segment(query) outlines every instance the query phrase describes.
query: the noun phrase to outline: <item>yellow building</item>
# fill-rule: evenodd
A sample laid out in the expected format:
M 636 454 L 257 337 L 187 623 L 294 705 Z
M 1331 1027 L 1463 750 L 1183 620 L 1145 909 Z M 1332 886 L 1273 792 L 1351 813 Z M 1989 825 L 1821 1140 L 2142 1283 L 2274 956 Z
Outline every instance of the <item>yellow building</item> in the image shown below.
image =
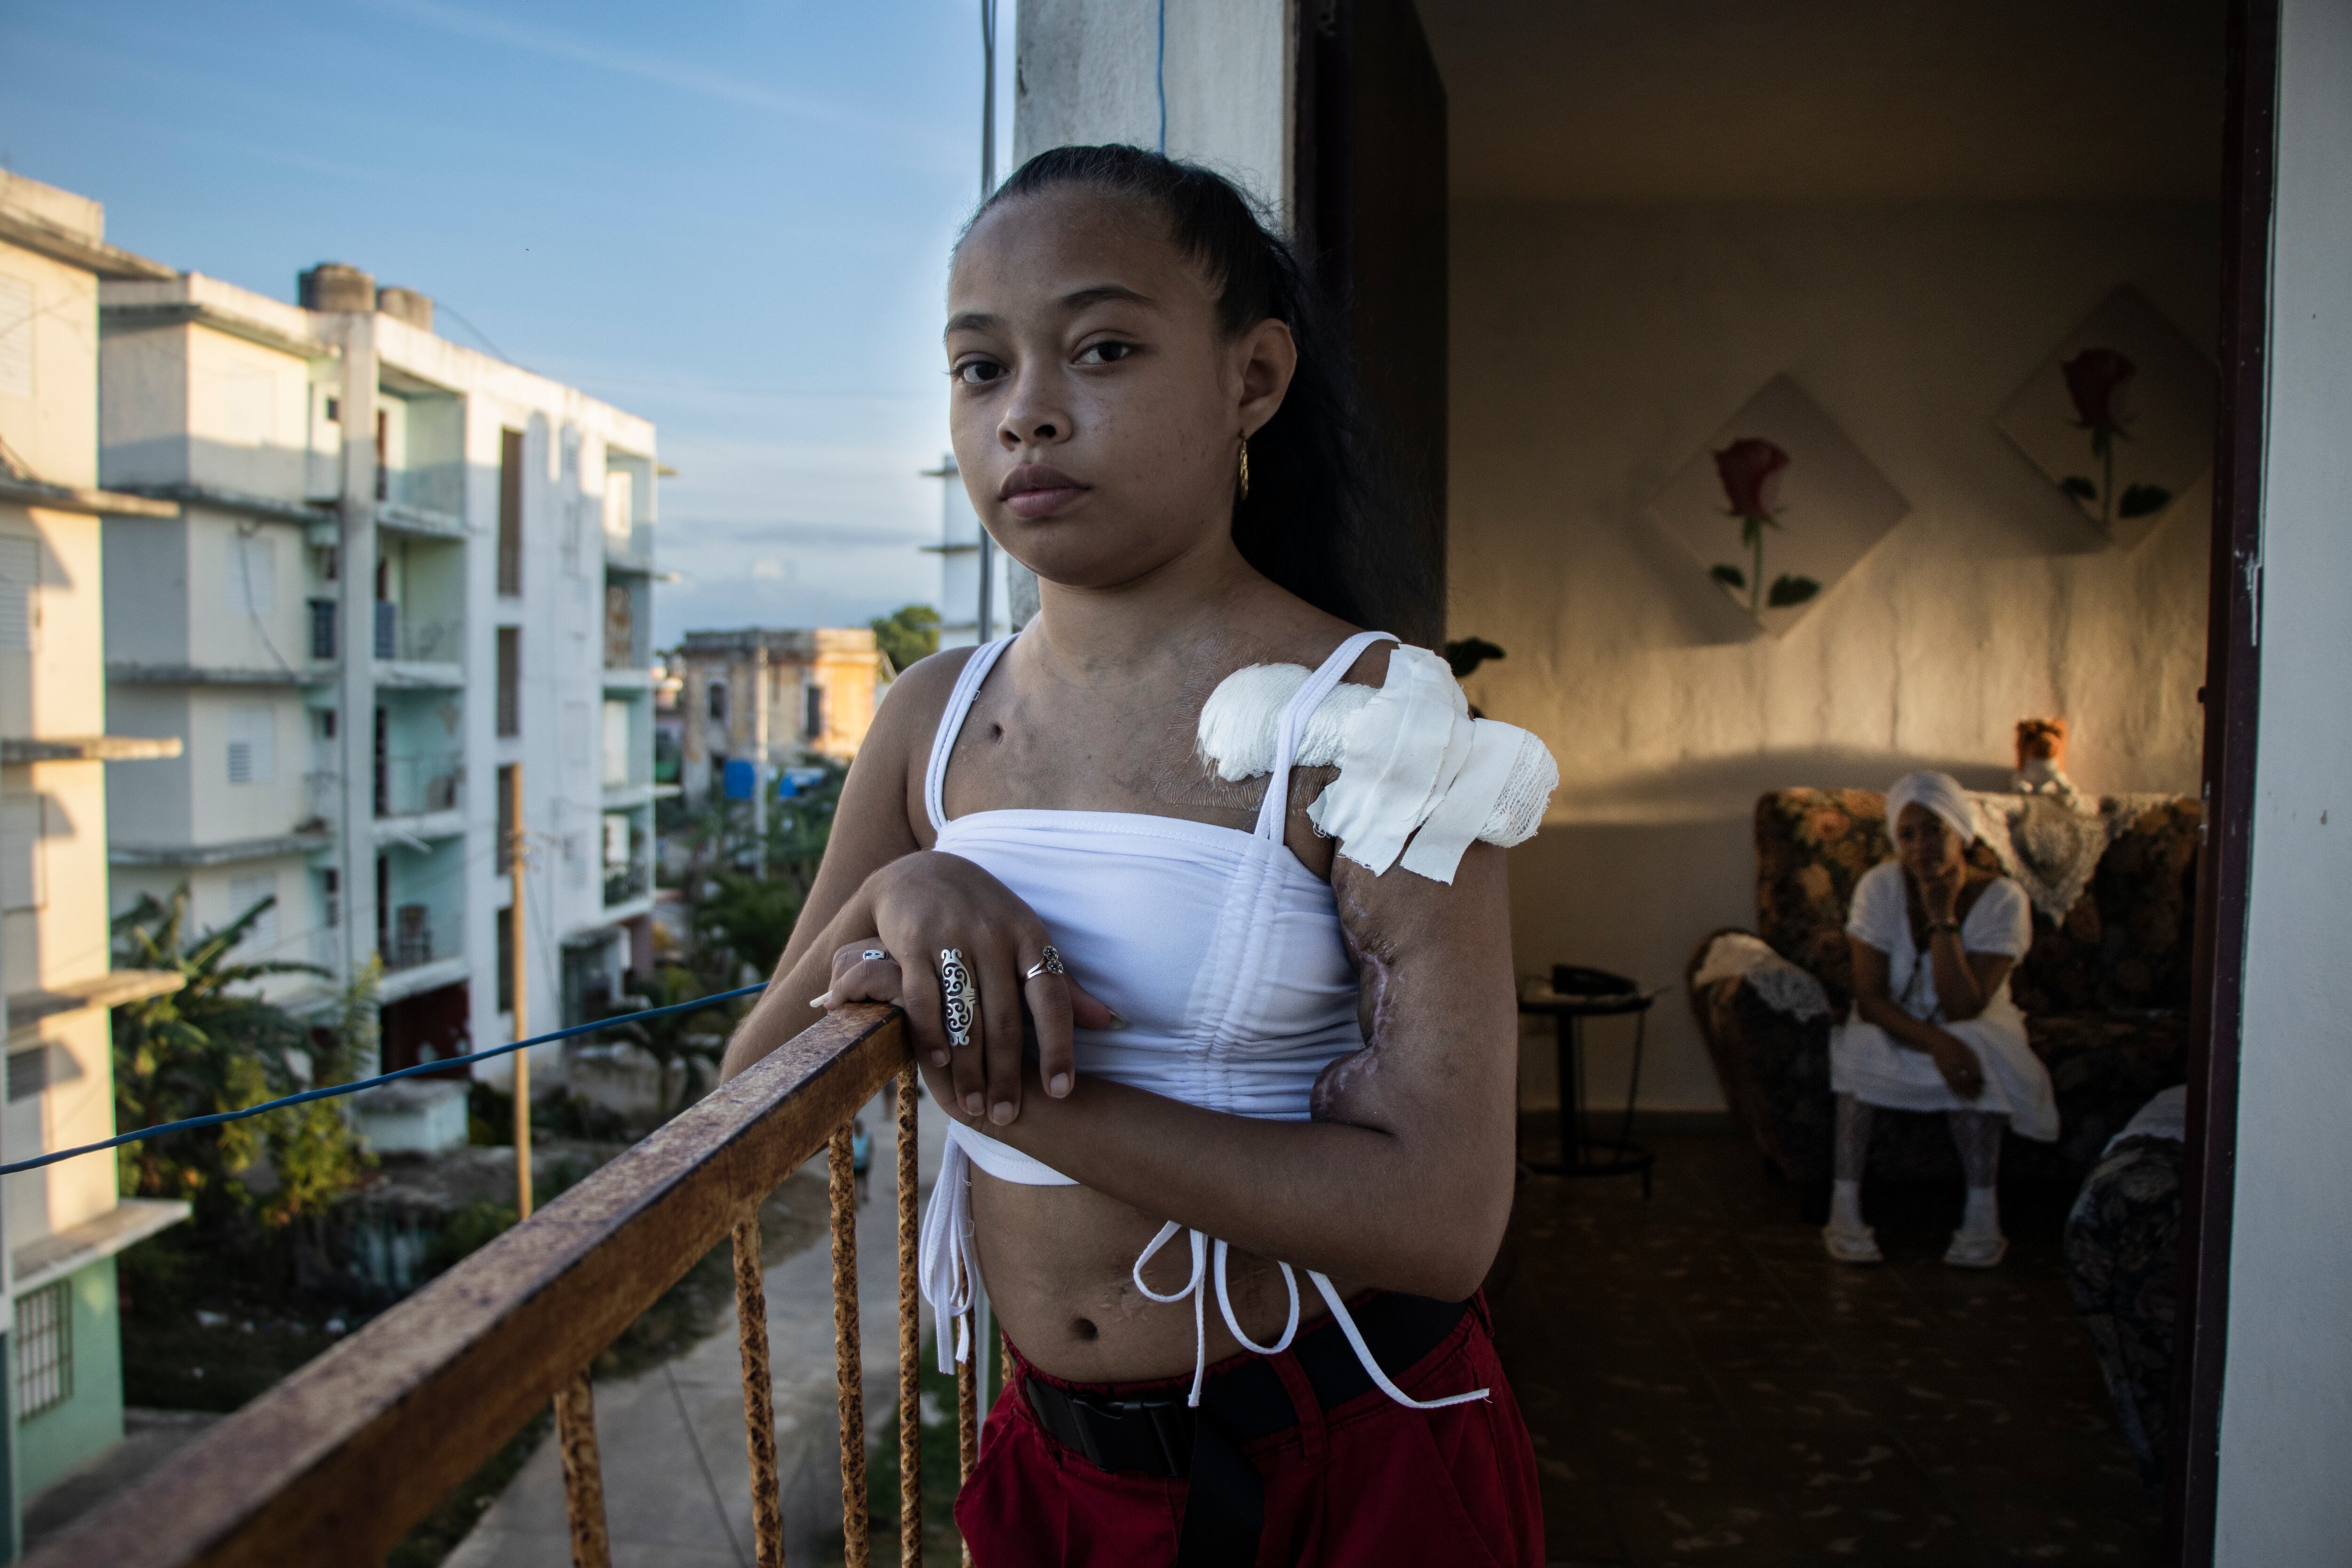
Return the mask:
M 689 632 L 670 663 L 679 680 L 681 781 L 687 799 L 698 804 L 719 786 L 727 760 L 762 760 L 772 768 L 820 760 L 845 763 L 855 757 L 894 674 L 870 628 L 747 629 Z
M 14 1161 L 114 1133 L 109 1006 L 177 986 L 179 976 L 110 970 L 106 770 L 98 763 L 177 755 L 177 741 L 110 739 L 104 731 L 100 514 L 173 517 L 177 504 L 98 490 L 98 323 L 100 279 L 171 278 L 169 268 L 104 245 L 100 204 L 0 172 L 0 960 L 6 996 L 6 1102 L 0 1119 L 0 1159 Z M 89 1156 L 5 1179 L 5 1247 L 11 1319 L 10 1454 L 17 1495 L 26 1498 L 123 1434 L 114 1254 L 186 1215 L 184 1203 L 118 1198 L 114 1159 Z

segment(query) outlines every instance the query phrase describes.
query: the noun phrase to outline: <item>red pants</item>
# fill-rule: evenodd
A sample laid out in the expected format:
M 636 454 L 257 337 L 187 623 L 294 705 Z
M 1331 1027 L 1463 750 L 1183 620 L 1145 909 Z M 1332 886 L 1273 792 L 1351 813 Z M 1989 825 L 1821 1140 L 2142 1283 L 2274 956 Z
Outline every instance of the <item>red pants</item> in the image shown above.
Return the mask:
M 1422 1400 L 1486 1386 L 1492 1399 L 1425 1412 L 1398 1405 L 1376 1389 L 1328 1413 L 1319 1409 L 1303 1370 L 1289 1352 L 1270 1358 L 1302 1423 L 1254 1443 L 1245 1451 L 1265 1479 L 1265 1514 L 1256 1568 L 1542 1568 L 1542 1518 L 1532 1445 L 1491 1342 L 1482 1301 L 1434 1351 L 1393 1378 L 1405 1392 Z M 1044 1432 L 1020 1390 L 1023 1377 L 1133 1397 L 1185 1390 L 1191 1379 L 1112 1386 L 1066 1384 L 1032 1370 L 1016 1353 L 1005 1394 L 992 1405 L 977 1465 L 954 1506 L 956 1521 L 977 1568 L 1159 1568 L 1175 1559 L 1187 1488 L 1184 1479 L 1103 1471 Z

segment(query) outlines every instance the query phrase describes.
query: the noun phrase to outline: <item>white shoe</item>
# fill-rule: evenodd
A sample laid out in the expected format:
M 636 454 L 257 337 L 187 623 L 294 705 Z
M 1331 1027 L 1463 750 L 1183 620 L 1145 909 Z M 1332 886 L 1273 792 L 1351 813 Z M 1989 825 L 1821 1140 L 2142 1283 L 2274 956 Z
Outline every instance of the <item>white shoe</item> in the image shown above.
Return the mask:
M 1866 1264 L 1883 1262 L 1883 1254 L 1875 1240 L 1874 1228 L 1865 1226 L 1851 1228 L 1843 1228 L 1833 1223 L 1823 1226 L 1822 1234 L 1826 1252 L 1833 1260 L 1852 1264 Z
M 1944 1258 L 1946 1264 L 1955 1267 L 1975 1268 L 1991 1268 L 2002 1263 L 2009 1243 L 2001 1234 L 1972 1235 L 1964 1231 L 1956 1231 Z

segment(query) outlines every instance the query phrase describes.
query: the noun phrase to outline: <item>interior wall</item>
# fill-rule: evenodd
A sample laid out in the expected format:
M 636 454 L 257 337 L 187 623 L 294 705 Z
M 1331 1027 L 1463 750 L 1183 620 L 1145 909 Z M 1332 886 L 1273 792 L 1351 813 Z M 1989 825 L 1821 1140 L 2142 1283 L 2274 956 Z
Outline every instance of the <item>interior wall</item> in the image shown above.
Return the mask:
M 2352 1170 L 2341 1114 L 2352 1097 L 2352 978 L 2337 950 L 2352 913 L 2352 728 L 2347 728 L 2344 671 L 2352 666 L 2352 533 L 2345 524 L 2345 497 L 2352 491 L 2352 8 L 2332 0 L 2288 0 L 2281 6 L 2267 410 L 2259 590 L 2260 695 L 2241 1044 L 2226 1355 L 2213 1562 L 2228 1568 L 2343 1561 L 2352 1512 L 2336 1465 L 2352 1443 L 2352 1355 L 2343 1324 L 2352 1289 L 2352 1237 L 2340 1216 Z
M 2210 202 L 1457 205 L 1454 216 L 1449 636 L 1481 636 L 1507 650 L 1465 682 L 1485 712 L 1538 731 L 1559 761 L 1563 782 L 1539 836 L 1513 853 L 1514 942 L 1523 974 L 1565 960 L 1612 968 L 1668 990 L 1653 1012 L 1641 1100 L 1648 1110 L 1712 1110 L 1722 1101 L 1679 983 L 1695 946 L 1711 929 L 1755 922 L 1752 805 L 1762 791 L 1796 784 L 1881 787 L 1914 766 L 1942 766 L 1977 788 L 2005 784 L 2017 719 L 2063 713 L 2074 729 L 2070 771 L 2085 789 L 2195 792 L 2199 779 L 2208 485 L 2193 485 L 2136 550 L 2116 550 L 1996 429 L 1993 417 L 2070 329 L 2119 283 L 2131 283 L 2198 343 L 2214 339 L 2217 213 Z M 1645 515 L 1648 500 L 1772 374 L 1789 373 L 1912 504 L 1909 515 L 1781 638 L 1761 633 Z M 1622 1084 L 1622 1029 L 1595 1026 L 1595 1088 Z M 1550 1101 L 1549 1050 L 1529 1050 L 1525 1101 Z

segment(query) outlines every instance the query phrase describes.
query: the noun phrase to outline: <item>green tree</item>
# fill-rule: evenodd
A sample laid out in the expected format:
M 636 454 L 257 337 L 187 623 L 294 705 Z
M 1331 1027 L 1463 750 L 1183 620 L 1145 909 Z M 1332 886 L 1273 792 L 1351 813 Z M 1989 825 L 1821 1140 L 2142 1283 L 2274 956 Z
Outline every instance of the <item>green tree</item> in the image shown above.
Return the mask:
M 713 802 L 688 831 L 688 868 L 685 880 L 698 970 L 709 989 L 731 988 L 746 965 L 762 977 L 770 972 L 788 940 L 821 863 L 845 771 L 829 763 L 821 779 L 802 787 L 793 797 L 768 802 L 764 872 L 750 808 L 739 803 Z
M 666 1121 L 675 1110 L 700 1097 L 716 1079 L 718 1066 L 735 1021 L 747 1010 L 739 1004 L 712 1003 L 709 1006 L 638 1021 L 625 1011 L 614 1014 L 615 1025 L 604 1035 L 636 1045 L 655 1059 L 659 1068 L 656 1111 Z M 635 1008 L 654 1009 L 687 1003 L 705 994 L 706 985 L 686 967 L 672 963 L 657 965 L 641 994 L 628 998 Z M 670 1079 L 673 1067 L 680 1068 L 677 1100 L 672 1102 Z
M 895 670 L 902 670 L 938 650 L 940 615 L 931 605 L 911 603 L 869 622 L 881 649 L 889 658 Z
M 276 900 L 265 898 L 226 926 L 189 939 L 189 889 L 184 883 L 164 901 L 149 895 L 112 922 L 119 966 L 178 972 L 184 981 L 180 990 L 113 1009 L 117 1125 L 126 1131 L 189 1117 L 241 1110 L 299 1088 L 304 1076 L 343 1082 L 356 1042 L 349 1023 L 319 1049 L 302 1023 L 281 1007 L 237 989 L 276 973 L 326 973 L 314 964 L 284 961 L 233 962 L 234 952 Z M 255 1206 L 272 1226 L 316 1208 L 350 1184 L 362 1160 L 338 1106 L 318 1102 L 294 1110 L 123 1146 L 119 1154 L 121 1190 L 134 1194 L 189 1198 L 205 1224 L 217 1224 Z M 275 1195 L 258 1200 L 235 1176 L 266 1152 L 290 1163 Z M 294 1070 L 298 1052 L 311 1058 L 308 1076 Z

